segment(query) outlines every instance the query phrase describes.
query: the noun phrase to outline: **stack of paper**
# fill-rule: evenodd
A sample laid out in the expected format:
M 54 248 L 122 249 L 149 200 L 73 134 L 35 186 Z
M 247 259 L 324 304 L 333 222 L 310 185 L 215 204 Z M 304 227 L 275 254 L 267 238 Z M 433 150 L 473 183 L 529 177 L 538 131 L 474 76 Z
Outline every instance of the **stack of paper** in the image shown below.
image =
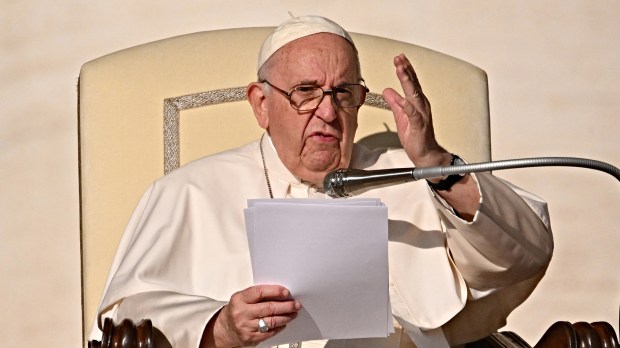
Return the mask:
M 302 308 L 297 317 L 284 330 L 260 346 L 319 339 L 336 339 L 374 337 L 386 337 L 393 329 L 388 290 L 387 221 L 387 208 L 378 200 L 364 199 L 331 200 L 295 199 L 275 199 L 271 200 L 249 200 L 245 216 L 255 284 L 279 284 L 289 289 L 293 297 L 301 303 Z

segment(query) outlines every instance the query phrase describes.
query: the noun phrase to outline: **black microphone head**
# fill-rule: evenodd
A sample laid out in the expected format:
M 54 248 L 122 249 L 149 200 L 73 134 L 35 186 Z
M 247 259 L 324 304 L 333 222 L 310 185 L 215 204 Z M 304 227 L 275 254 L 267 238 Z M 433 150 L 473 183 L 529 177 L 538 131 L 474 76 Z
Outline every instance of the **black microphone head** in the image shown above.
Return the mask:
M 347 169 L 339 169 L 328 173 L 325 177 L 323 181 L 323 187 L 325 191 L 330 197 L 337 198 L 343 198 L 350 197 L 350 194 L 347 193 L 345 187 L 345 178 Z

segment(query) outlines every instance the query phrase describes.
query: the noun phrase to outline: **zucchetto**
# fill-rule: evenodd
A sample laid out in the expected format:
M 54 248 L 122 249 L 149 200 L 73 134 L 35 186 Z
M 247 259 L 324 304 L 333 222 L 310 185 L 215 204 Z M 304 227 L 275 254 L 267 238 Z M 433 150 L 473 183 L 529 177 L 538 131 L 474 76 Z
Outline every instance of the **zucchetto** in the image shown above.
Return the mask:
M 346 30 L 336 23 L 326 18 L 319 16 L 302 16 L 300 17 L 294 17 L 284 22 L 275 29 L 264 41 L 258 56 L 258 64 L 257 69 L 259 70 L 268 59 L 279 49 L 289 43 L 297 39 L 319 33 L 330 33 L 338 35 L 346 39 L 354 45 L 350 36 Z

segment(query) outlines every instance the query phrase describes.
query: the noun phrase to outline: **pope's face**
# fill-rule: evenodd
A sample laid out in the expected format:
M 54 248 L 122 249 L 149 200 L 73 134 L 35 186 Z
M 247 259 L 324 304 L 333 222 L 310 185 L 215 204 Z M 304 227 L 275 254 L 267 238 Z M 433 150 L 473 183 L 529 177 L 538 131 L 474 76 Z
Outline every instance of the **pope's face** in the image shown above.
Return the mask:
M 321 186 L 324 175 L 335 169 L 348 167 L 351 159 L 353 139 L 357 128 L 357 108 L 341 108 L 335 105 L 331 95 L 325 95 L 317 109 L 309 112 L 301 112 L 292 108 L 287 98 L 272 88 L 264 96 L 262 109 L 263 115 L 257 115 L 260 125 L 268 130 L 280 159 L 291 172 L 302 179 Z M 351 44 L 343 38 L 333 34 L 321 33 L 298 39 L 284 46 L 270 58 L 274 60 L 268 75 L 269 82 L 281 89 L 287 91 L 300 84 L 318 86 L 326 90 L 346 84 L 360 83 L 360 78 L 357 57 Z

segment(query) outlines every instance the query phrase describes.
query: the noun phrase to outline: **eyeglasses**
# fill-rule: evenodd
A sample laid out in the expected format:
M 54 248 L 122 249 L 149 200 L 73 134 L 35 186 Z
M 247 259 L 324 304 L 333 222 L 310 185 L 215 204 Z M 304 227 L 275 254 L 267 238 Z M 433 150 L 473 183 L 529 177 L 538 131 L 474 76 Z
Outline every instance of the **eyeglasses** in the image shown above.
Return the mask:
M 356 108 L 360 106 L 364 103 L 366 95 L 369 90 L 364 84 L 345 84 L 328 90 L 324 90 L 320 87 L 315 85 L 299 85 L 295 86 L 288 92 L 277 87 L 266 80 L 260 82 L 266 83 L 288 98 L 291 106 L 298 111 L 307 112 L 317 109 L 326 94 L 330 94 L 336 106 L 343 108 Z

